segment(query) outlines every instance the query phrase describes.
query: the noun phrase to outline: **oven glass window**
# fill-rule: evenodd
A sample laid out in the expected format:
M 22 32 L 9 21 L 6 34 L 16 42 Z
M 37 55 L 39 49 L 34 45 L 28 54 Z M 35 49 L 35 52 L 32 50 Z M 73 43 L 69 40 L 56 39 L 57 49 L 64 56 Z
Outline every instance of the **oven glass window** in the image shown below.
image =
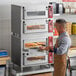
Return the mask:
M 44 16 L 45 15 L 45 11 L 34 11 L 30 12 L 27 12 L 27 16 Z
M 45 25 L 29 25 L 28 27 L 27 25 L 27 30 L 36 30 L 41 29 L 45 29 Z

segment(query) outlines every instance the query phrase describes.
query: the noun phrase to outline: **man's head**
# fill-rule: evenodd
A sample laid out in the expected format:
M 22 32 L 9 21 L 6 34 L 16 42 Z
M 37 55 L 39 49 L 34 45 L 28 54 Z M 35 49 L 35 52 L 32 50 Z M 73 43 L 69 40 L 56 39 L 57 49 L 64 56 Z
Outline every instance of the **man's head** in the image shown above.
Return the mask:
M 57 19 L 55 23 L 55 26 L 58 32 L 59 33 L 64 32 L 66 27 L 66 23 L 68 23 L 63 19 Z

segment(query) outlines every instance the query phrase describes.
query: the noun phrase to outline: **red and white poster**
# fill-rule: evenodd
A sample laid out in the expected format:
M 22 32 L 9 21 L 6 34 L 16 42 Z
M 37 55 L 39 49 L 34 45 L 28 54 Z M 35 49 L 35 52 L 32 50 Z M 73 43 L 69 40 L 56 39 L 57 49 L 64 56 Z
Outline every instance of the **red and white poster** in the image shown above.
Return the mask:
M 76 0 L 61 0 L 64 2 L 76 2 Z

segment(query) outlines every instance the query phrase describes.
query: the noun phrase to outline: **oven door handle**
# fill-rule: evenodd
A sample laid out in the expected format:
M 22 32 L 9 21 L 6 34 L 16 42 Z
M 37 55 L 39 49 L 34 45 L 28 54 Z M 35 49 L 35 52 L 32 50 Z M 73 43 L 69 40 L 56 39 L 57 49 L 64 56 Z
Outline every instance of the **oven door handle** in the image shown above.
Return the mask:
M 39 56 L 37 57 L 31 57 L 27 58 L 27 60 L 32 61 L 33 60 L 37 60 L 42 59 L 40 60 L 45 60 L 45 56 Z

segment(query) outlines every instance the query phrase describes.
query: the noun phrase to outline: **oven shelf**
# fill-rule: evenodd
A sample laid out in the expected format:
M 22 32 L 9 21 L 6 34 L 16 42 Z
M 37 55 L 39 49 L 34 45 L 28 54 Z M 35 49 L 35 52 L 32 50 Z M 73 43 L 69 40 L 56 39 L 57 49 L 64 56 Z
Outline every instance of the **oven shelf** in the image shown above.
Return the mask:
M 53 72 L 54 70 L 54 69 L 51 65 L 51 67 L 46 68 L 48 67 L 42 68 L 34 69 L 36 68 L 29 69 L 25 69 L 25 71 L 24 72 L 20 72 L 13 69 L 12 70 L 12 74 L 18 76 L 26 75 L 35 74 L 44 73 L 49 72 Z

